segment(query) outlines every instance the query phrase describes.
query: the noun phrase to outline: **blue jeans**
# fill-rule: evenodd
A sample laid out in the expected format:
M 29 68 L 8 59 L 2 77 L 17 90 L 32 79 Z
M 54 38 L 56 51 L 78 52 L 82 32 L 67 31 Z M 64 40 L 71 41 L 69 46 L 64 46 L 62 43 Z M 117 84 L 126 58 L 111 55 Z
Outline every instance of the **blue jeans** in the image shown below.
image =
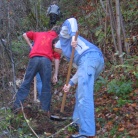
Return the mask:
M 16 95 L 16 99 L 14 103 L 14 107 L 18 107 L 17 108 L 21 106 L 20 103 L 21 102 L 23 103 L 24 101 L 27 97 L 29 93 L 30 89 L 31 82 L 32 82 L 34 77 L 35 77 L 37 73 L 39 73 L 42 81 L 42 87 L 40 99 L 41 105 L 42 110 L 48 111 L 50 110 L 51 96 L 51 74 L 52 68 L 50 59 L 46 58 L 47 57 L 43 57 L 35 56 L 37 57 L 30 58 L 26 72 L 26 73 L 24 81 L 18 91 Z
M 90 53 L 86 53 L 84 56 L 83 55 L 79 61 L 78 72 L 78 86 L 76 92 L 76 101 L 75 108 L 73 114 L 73 118 L 74 122 L 78 117 L 79 119 L 77 123 L 78 123 L 80 127 L 79 132 L 82 135 L 91 136 L 95 136 L 96 129 L 95 125 L 95 121 L 94 104 L 94 82 L 97 78 L 103 69 L 104 67 L 104 61 L 103 57 L 100 53 L 96 52 L 88 52 Z
M 38 95 L 38 99 L 40 100 L 41 93 L 42 87 L 42 83 L 41 78 L 39 73 L 37 73 L 36 76 L 36 84 Z

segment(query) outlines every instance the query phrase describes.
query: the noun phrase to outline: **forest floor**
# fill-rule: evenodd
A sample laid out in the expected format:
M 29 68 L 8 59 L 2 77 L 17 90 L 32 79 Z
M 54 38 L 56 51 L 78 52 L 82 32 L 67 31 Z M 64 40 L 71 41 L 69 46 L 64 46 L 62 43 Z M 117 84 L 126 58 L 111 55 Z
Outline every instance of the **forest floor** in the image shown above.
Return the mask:
M 95 92 L 94 96 L 95 100 L 95 104 L 96 126 L 96 134 L 95 138 L 138 138 L 138 88 L 134 87 L 133 91 L 129 94 L 129 98 L 120 100 L 118 98 L 116 95 L 107 93 L 107 88 L 103 85 L 99 91 Z M 48 138 L 52 137 L 57 138 L 69 138 L 70 134 L 77 133 L 73 128 L 69 127 L 72 122 L 72 119 L 61 120 L 55 121 L 57 120 L 50 120 L 40 109 L 40 103 L 34 102 L 33 87 L 33 82 L 31 87 L 30 94 L 27 98 L 23 105 L 24 109 L 19 112 L 18 114 L 14 115 L 14 113 L 10 119 L 10 123 L 8 127 L 12 130 L 17 130 L 19 134 L 19 128 L 24 132 L 20 138 L 32 138 L 37 136 L 33 136 L 35 131 L 38 138 Z M 58 85 L 53 86 L 52 89 L 51 114 L 56 115 L 61 116 L 60 110 L 61 106 L 63 93 L 62 88 L 65 82 L 66 78 L 67 67 L 63 63 L 60 67 L 61 70 L 59 74 L 59 80 Z M 62 114 L 63 117 L 71 117 L 72 115 L 75 102 L 74 93 L 75 95 L 75 87 L 73 87 L 67 95 L 64 111 Z M 13 95 L 8 92 L 4 92 L 6 93 L 1 93 L 1 99 L 2 101 L 0 107 L 6 106 L 10 107 L 11 106 L 10 102 L 13 96 Z M 28 133 L 28 129 L 32 136 L 25 136 L 25 133 Z M 5 135 L 0 138 L 8 138 L 10 137 Z M 27 124 L 23 122 L 30 122 Z M 8 116 L 7 112 L 5 115 Z M 0 119 L 1 121 L 2 115 Z

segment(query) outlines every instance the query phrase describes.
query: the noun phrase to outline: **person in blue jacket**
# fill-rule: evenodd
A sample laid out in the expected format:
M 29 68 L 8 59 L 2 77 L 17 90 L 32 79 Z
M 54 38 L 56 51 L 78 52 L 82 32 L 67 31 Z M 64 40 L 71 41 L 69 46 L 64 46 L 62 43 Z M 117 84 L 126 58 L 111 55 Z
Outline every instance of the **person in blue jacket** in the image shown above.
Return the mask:
M 73 62 L 77 65 L 77 71 L 73 77 L 70 80 L 68 85 L 65 84 L 63 88 L 64 92 L 69 92 L 70 87 L 78 83 L 76 93 L 76 102 L 73 114 L 73 119 L 74 121 L 78 119 L 77 123 L 79 127 L 79 133 L 71 136 L 70 138 L 91 138 L 96 135 L 95 119 L 94 104 L 94 83 L 97 78 L 102 71 L 104 67 L 104 60 L 103 55 L 100 49 L 96 46 L 80 36 L 79 35 L 76 42 L 75 38 L 75 34 L 78 30 L 78 26 L 77 21 L 75 18 L 68 18 L 62 25 L 61 30 L 59 36 L 59 40 L 56 44 L 54 50 L 63 54 L 69 62 L 71 55 L 72 49 L 74 46 L 75 50 Z

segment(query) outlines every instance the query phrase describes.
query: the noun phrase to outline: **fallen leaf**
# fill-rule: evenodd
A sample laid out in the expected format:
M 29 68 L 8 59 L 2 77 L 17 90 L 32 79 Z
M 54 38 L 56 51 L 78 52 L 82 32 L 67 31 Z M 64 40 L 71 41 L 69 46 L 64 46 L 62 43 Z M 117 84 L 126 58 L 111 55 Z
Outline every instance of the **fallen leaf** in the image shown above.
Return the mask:
M 131 130 L 130 132 L 129 130 L 129 135 L 134 136 L 136 135 L 136 130 Z
M 138 104 L 134 103 L 130 105 L 133 107 L 136 107 L 137 105 Z
M 135 88 L 134 93 L 138 94 L 138 89 L 136 89 Z
M 117 112 L 119 109 L 120 108 L 113 108 L 113 110 Z
M 120 132 L 124 131 L 124 127 L 120 128 L 117 130 Z
M 111 125 L 114 123 L 110 121 L 106 124 Z
M 47 136 L 50 136 L 52 134 L 50 133 L 45 132 L 43 133 Z

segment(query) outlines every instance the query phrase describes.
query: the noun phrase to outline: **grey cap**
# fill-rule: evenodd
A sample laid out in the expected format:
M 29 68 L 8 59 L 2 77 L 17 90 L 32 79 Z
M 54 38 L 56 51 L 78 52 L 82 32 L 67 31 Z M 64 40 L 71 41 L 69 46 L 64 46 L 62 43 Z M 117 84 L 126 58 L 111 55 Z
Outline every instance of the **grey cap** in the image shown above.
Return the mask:
M 51 30 L 55 31 L 58 35 L 59 34 L 61 29 L 61 27 L 59 26 L 54 26 Z

